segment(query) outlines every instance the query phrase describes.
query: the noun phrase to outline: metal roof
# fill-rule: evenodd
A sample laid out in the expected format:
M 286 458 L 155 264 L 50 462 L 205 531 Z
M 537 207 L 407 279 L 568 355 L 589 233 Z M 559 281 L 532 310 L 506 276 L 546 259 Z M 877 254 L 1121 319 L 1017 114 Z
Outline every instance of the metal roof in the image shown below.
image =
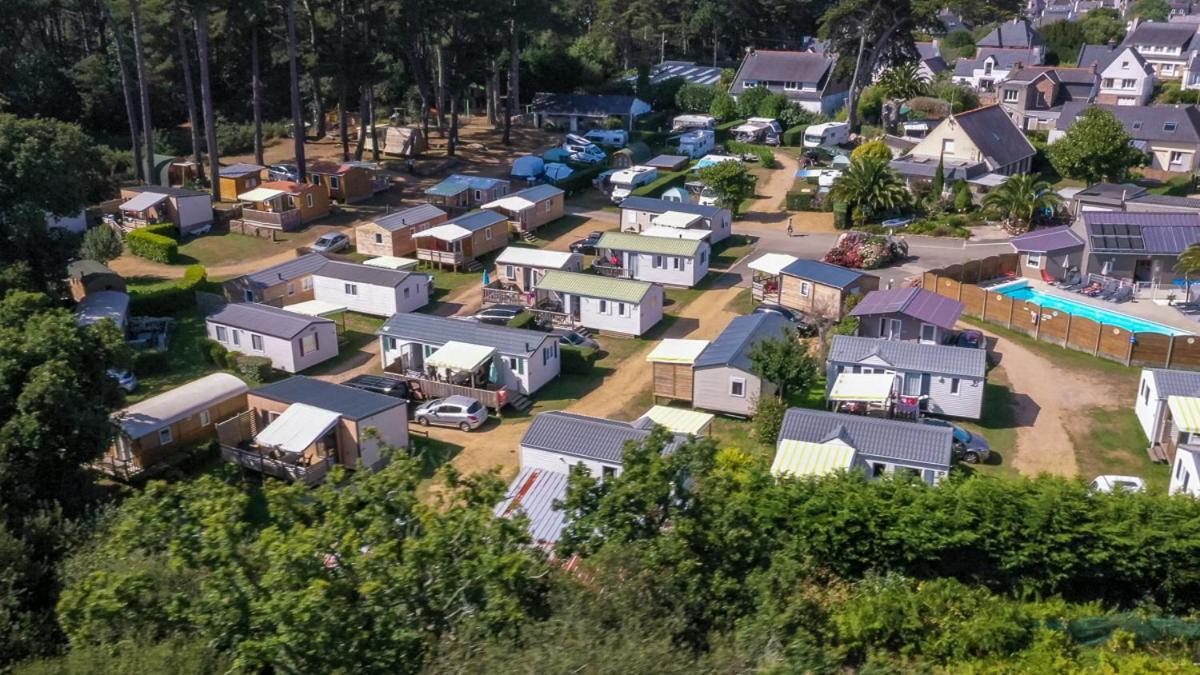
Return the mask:
M 242 380 L 228 373 L 213 373 L 132 405 L 113 414 L 112 419 L 130 438 L 137 439 L 173 423 L 189 417 L 248 390 L 247 386 Z
M 710 343 L 706 340 L 690 339 L 673 339 L 669 338 L 661 341 L 646 357 L 646 362 L 654 362 L 684 364 L 693 364 Z
M 1145 194 L 1128 200 L 1128 202 L 1139 204 L 1145 204 L 1175 208 L 1190 209 L 1200 213 L 1200 199 L 1185 197 L 1166 195 L 1159 195 Z
M 327 263 L 328 259 L 318 253 L 309 253 L 245 276 L 245 280 L 252 285 L 260 287 L 269 287 L 281 283 L 294 280 L 314 273 Z
M 292 312 L 272 306 L 255 303 L 231 303 L 212 315 L 208 316 L 206 320 L 213 323 L 289 340 L 314 324 L 323 323 L 334 324 L 331 320 Z
M 1200 214 L 1184 212 L 1110 212 L 1089 211 L 1083 213 L 1085 227 L 1092 251 L 1097 251 L 1113 254 L 1155 254 L 1178 255 L 1195 243 L 1200 242 Z
M 629 196 L 620 203 L 622 211 L 628 210 L 641 211 L 659 214 L 672 211 L 699 215 L 709 219 L 718 217 L 724 209 L 718 206 L 704 206 L 697 204 L 674 202 L 649 197 Z
M 748 372 L 752 366 L 748 355 L 754 345 L 764 340 L 786 338 L 789 323 L 782 317 L 771 312 L 734 317 L 726 327 L 709 345 L 695 361 L 693 367 L 697 369 L 716 367 L 731 367 Z
M 952 328 L 964 309 L 963 303 L 936 294 L 919 288 L 897 288 L 870 292 L 864 298 L 851 312 L 851 316 L 866 316 L 899 313 L 948 329 Z
M 1013 238 L 1010 243 L 1017 252 L 1036 252 L 1047 253 L 1082 248 L 1086 242 L 1068 226 L 1058 226 L 1028 231 Z
M 853 270 L 840 266 L 810 259 L 799 259 L 782 268 L 782 274 L 812 281 L 837 288 L 845 288 L 856 282 L 867 275 L 861 271 Z
M 67 275 L 72 278 L 81 279 L 91 275 L 106 274 L 116 274 L 116 272 L 106 265 L 97 261 L 84 259 L 73 261 L 67 265 Z
M 228 166 L 219 168 L 219 175 L 223 177 L 238 177 L 261 172 L 265 167 L 259 165 L 247 163 L 239 163 Z
M 639 304 L 654 287 L 652 283 L 628 279 L 619 279 L 559 270 L 549 270 L 538 284 L 537 289 Z
M 359 420 L 399 406 L 406 405 L 405 400 L 317 379 L 297 375 L 284 380 L 269 384 L 253 391 L 252 394 L 283 403 L 301 403 L 337 413 L 346 419 Z
M 466 183 L 446 180 L 426 189 L 423 193 L 430 195 L 448 197 L 456 195 L 471 189 Z
M 79 325 L 84 326 L 93 324 L 104 319 L 109 319 L 122 328 L 125 325 L 129 309 L 130 297 L 126 292 L 105 290 L 90 293 L 80 300 L 75 310 L 76 320 Z
M 1200 397 L 1200 372 L 1196 372 L 1164 369 L 1147 369 L 1152 373 L 1155 383 L 1157 396 L 1162 400 L 1170 396 L 1177 396 Z
M 524 467 L 509 486 L 504 499 L 496 506 L 493 512 L 496 517 L 512 517 L 518 514 L 524 514 L 529 520 L 529 533 L 534 542 L 540 545 L 557 543 L 566 524 L 566 514 L 558 505 L 565 501 L 569 473 L 529 467 Z
M 314 276 L 325 277 L 364 284 L 394 288 L 398 286 L 410 276 L 410 272 L 393 270 L 375 266 L 336 261 L 330 261 L 314 272 Z
M 552 114 L 572 114 L 588 116 L 617 116 L 630 115 L 637 99 L 633 96 L 617 95 L 591 95 L 537 92 L 531 104 L 531 109 L 539 113 Z
M 825 444 L 837 439 L 856 450 L 864 459 L 893 460 L 948 471 L 952 460 L 952 431 L 950 427 L 929 425 L 913 422 L 790 407 L 785 414 L 779 436 L 779 442 L 796 441 Z
M 656 254 L 693 257 L 697 255 L 702 247 L 701 241 L 693 239 L 657 237 L 649 237 L 638 234 L 612 231 L 603 234 L 596 244 L 597 248 Z
M 119 207 L 121 210 L 138 212 L 144 211 L 161 203 L 168 199 L 168 195 L 155 192 L 141 192 L 134 197 L 122 203 Z
M 705 85 L 715 85 L 719 82 L 722 68 L 710 66 L 704 66 L 688 62 L 678 61 L 665 61 L 652 67 L 650 74 L 651 83 L 655 84 L 671 78 L 683 78 L 686 82 Z M 627 79 L 635 82 L 636 76 Z
M 923 372 L 957 377 L 982 378 L 986 375 L 986 349 L 927 344 L 913 341 L 901 341 L 842 335 L 834 335 L 827 360 L 834 364 L 858 364 L 873 357 L 882 361 L 898 370 Z
M 395 232 L 409 226 L 426 223 L 446 215 L 445 211 L 432 204 L 421 204 L 384 215 L 374 219 L 373 223 L 391 232 Z
M 695 435 L 704 435 L 716 417 L 712 414 L 668 406 L 655 405 L 645 412 L 638 421 L 648 420 L 653 423 L 662 426 L 675 433 Z
M 527 357 L 534 353 L 544 342 L 555 338 L 547 333 L 506 327 L 417 313 L 395 314 L 381 328 L 377 334 L 439 346 L 451 341 L 456 341 L 493 347 L 502 354 Z
M 748 267 L 753 270 L 760 271 L 770 275 L 777 275 L 781 274 L 783 269 L 799 259 L 791 255 L 776 253 L 766 253 L 758 258 L 749 262 Z
M 648 424 L 640 425 L 559 411 L 549 411 L 537 415 L 521 439 L 521 446 L 583 459 L 618 464 L 622 463 L 624 446 L 628 442 L 640 443 L 650 435 L 652 427 Z M 564 463 L 564 471 L 569 469 L 570 463 Z
M 582 262 L 582 254 L 513 246 L 509 246 L 502 251 L 495 260 L 496 265 L 508 264 L 551 269 L 564 269 L 577 261 Z
M 482 210 L 476 210 L 453 219 L 444 224 L 458 226 L 472 232 L 484 229 L 500 222 L 506 222 L 507 218 L 503 215 L 492 211 Z
M 540 184 L 510 194 L 510 196 L 514 196 L 522 198 L 535 203 L 560 195 L 565 194 L 564 191 L 550 184 Z
M 152 193 L 161 194 L 173 197 L 196 197 L 198 196 L 211 197 L 209 193 L 201 191 L 171 186 L 155 185 L 142 185 L 144 186 L 124 187 L 120 188 L 124 191 L 128 191 L 138 193 Z

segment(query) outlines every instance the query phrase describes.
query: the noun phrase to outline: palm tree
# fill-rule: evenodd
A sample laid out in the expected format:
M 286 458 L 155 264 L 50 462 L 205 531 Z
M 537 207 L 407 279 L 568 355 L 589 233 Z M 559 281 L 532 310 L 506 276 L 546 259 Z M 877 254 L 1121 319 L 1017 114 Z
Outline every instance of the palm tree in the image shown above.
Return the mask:
M 1004 183 L 987 194 L 983 201 L 984 205 L 996 209 L 1005 219 L 1005 225 L 1011 230 L 1022 232 L 1027 230 L 1037 212 L 1044 209 L 1055 207 L 1061 203 L 1061 197 L 1055 193 L 1049 183 L 1032 174 L 1018 174 L 1009 177 Z
M 1185 304 L 1190 302 L 1190 277 L 1195 274 L 1200 273 L 1200 244 L 1193 244 L 1178 256 L 1177 262 L 1174 268 L 1174 272 L 1184 274 L 1185 282 Z
M 880 76 L 878 84 L 889 99 L 907 100 L 919 96 L 925 95 L 928 91 L 929 82 L 920 72 L 916 63 L 908 62 L 888 69 Z
M 834 200 L 847 203 L 857 208 L 868 218 L 875 214 L 903 206 L 907 202 L 909 194 L 900 178 L 889 166 L 888 161 L 875 157 L 863 157 L 852 162 L 841 177 L 837 179 L 831 189 L 831 195 Z

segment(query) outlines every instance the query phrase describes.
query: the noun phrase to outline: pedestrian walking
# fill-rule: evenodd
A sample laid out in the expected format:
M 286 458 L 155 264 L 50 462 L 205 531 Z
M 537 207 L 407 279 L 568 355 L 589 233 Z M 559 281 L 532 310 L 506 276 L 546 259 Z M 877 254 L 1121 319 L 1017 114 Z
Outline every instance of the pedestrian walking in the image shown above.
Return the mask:
M 793 230 L 792 219 L 793 218 L 789 217 L 787 223 L 787 234 L 789 238 L 793 236 Z

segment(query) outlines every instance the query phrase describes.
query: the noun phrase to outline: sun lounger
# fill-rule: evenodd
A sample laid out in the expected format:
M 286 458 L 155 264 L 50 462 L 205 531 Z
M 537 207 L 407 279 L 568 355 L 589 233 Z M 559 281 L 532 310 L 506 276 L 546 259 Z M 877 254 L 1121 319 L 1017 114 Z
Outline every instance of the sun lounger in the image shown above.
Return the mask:
M 1099 293 L 1104 289 L 1105 285 L 1099 282 L 1093 282 L 1078 290 L 1079 293 L 1091 296 Z
M 1128 301 L 1133 297 L 1133 286 L 1123 286 L 1114 294 L 1110 297 L 1104 299 L 1114 303 L 1120 303 Z
M 1096 296 L 1100 299 L 1105 300 L 1109 300 L 1113 297 L 1120 291 L 1121 287 L 1120 285 L 1114 284 L 1112 288 L 1108 288 L 1104 291 Z
M 1053 285 L 1059 288 L 1067 289 L 1075 287 L 1079 285 L 1081 281 L 1081 275 L 1077 272 L 1073 272 L 1068 276 L 1066 280 L 1055 282 Z

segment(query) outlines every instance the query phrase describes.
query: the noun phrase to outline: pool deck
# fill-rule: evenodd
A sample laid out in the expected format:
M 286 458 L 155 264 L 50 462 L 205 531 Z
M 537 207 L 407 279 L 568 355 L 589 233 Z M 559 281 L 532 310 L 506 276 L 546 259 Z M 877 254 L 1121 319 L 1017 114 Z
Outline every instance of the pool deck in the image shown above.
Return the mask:
M 1125 303 L 1113 303 L 1053 287 L 1043 281 L 1026 278 L 1021 280 L 1027 282 L 1030 288 L 1046 294 L 1092 306 L 1106 311 L 1127 314 L 1134 317 L 1150 321 L 1195 334 L 1200 334 L 1200 318 L 1193 318 L 1183 315 L 1177 308 L 1157 304 L 1148 299 L 1135 298 Z

